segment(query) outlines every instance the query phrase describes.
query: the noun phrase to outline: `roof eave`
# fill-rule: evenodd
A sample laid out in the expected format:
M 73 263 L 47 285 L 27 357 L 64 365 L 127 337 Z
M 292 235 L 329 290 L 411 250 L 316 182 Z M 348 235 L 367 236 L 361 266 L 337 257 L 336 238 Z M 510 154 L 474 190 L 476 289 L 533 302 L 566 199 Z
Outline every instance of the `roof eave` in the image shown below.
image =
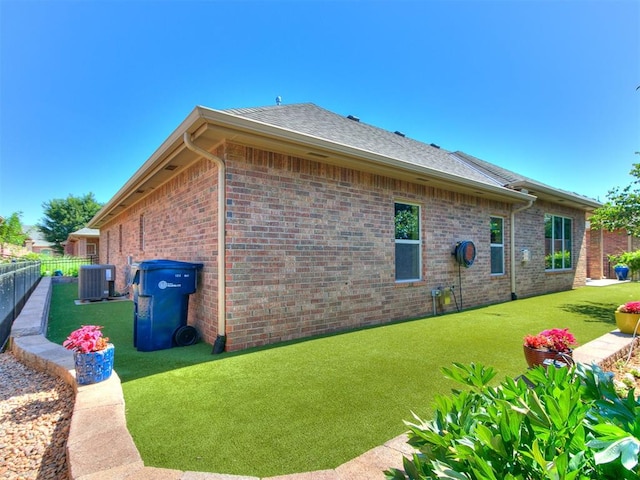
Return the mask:
M 164 171 L 175 156 L 181 155 L 182 159 L 181 166 L 197 159 L 197 155 L 185 148 L 182 138 L 185 132 L 193 133 L 197 131 L 200 136 L 207 137 L 213 142 L 226 140 L 251 143 L 255 141 L 262 144 L 269 144 L 273 147 L 283 143 L 289 147 L 296 146 L 302 148 L 297 151 L 302 155 L 322 162 L 318 157 L 332 157 L 355 167 L 366 166 L 368 170 L 385 175 L 391 175 L 416 183 L 439 188 L 457 188 L 466 193 L 511 202 L 526 202 L 537 199 L 533 195 L 503 186 L 487 184 L 437 170 L 321 138 L 238 116 L 228 112 L 197 106 L 192 111 L 149 158 L 86 225 L 91 228 L 99 228 L 112 218 L 151 192 L 140 189 L 142 185 L 150 185 L 151 178 L 162 173 L 168 177 Z
M 205 123 L 200 112 L 200 107 L 196 107 L 166 139 L 134 174 L 94 216 L 87 224 L 87 227 L 98 229 L 110 219 L 132 204 L 131 198 L 135 196 L 142 198 L 150 192 L 140 192 L 140 187 L 167 165 L 172 153 L 184 145 L 182 139 L 184 132 L 188 131 L 192 132 Z
M 297 145 L 304 146 L 307 158 L 315 152 L 320 153 L 332 154 L 342 159 L 353 159 L 357 162 L 364 162 L 386 168 L 380 170 L 382 174 L 389 174 L 389 170 L 396 172 L 400 170 L 408 173 L 404 177 L 415 183 L 425 183 L 429 185 L 431 180 L 436 180 L 443 184 L 464 186 L 467 191 L 480 195 L 489 194 L 494 198 L 498 197 L 505 200 L 518 202 L 536 200 L 534 196 L 496 184 L 492 185 L 465 178 L 442 171 L 411 163 L 358 148 L 280 127 L 249 119 L 225 112 L 204 107 L 197 108 L 211 130 L 221 126 L 224 130 L 230 128 L 241 134 L 249 134 L 274 139 L 278 142 L 284 142 L 289 145 Z M 231 141 L 239 139 L 231 134 L 224 137 Z
M 508 187 L 521 190 L 525 190 L 534 195 L 542 200 L 568 205 L 585 211 L 590 212 L 602 206 L 602 203 L 584 196 L 556 189 L 540 183 L 529 180 L 523 180 L 509 184 Z

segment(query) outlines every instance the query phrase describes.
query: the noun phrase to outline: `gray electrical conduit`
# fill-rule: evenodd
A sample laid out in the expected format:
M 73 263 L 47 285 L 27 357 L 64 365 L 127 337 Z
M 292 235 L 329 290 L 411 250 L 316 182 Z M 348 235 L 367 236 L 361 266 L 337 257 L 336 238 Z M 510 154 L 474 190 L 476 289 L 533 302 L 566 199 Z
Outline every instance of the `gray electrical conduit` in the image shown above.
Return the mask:
M 185 132 L 183 136 L 185 146 L 202 157 L 215 163 L 218 168 L 218 224 L 217 241 L 218 245 L 217 254 L 218 278 L 218 320 L 217 337 L 214 344 L 212 353 L 216 354 L 224 352 L 226 341 L 226 268 L 225 259 L 226 246 L 225 229 L 226 205 L 226 184 L 225 180 L 226 174 L 225 162 L 221 159 L 210 152 L 201 148 L 194 144 L 189 133 Z

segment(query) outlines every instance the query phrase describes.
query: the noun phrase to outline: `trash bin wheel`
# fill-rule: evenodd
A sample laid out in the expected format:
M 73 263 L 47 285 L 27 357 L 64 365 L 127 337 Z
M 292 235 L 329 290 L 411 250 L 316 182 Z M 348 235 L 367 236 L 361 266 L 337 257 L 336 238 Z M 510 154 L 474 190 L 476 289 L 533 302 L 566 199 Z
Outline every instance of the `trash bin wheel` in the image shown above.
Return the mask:
M 175 342 L 178 346 L 188 346 L 192 345 L 196 343 L 199 337 L 197 330 L 192 326 L 186 325 L 178 328 L 174 334 L 174 338 Z

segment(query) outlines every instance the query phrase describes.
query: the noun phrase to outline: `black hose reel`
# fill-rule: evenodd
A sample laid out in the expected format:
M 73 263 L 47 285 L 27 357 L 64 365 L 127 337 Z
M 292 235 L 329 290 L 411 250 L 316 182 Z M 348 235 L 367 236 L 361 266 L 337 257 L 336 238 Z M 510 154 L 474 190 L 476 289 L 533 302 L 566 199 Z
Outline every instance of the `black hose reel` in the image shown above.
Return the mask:
M 453 254 L 457 263 L 465 268 L 469 268 L 474 263 L 476 256 L 476 247 L 472 241 L 464 240 L 466 241 L 461 241 L 456 244 Z
M 462 287 L 462 282 L 461 267 L 469 268 L 474 263 L 476 256 L 476 248 L 473 242 L 468 240 L 457 242 L 457 243 L 452 254 L 454 256 L 455 260 L 459 267 L 458 270 L 458 279 L 459 287 L 460 305 L 458 312 L 463 308 Z M 456 305 L 457 307 L 457 300 Z

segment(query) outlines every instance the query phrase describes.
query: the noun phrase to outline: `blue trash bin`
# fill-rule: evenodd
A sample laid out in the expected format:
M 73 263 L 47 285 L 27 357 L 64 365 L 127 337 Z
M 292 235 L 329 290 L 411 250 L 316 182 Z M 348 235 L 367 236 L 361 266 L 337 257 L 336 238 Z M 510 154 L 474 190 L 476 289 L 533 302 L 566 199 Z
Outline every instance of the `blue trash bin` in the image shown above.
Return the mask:
M 175 335 L 179 331 L 183 334 L 179 337 L 188 340 L 194 337 L 191 331 L 185 332 L 187 321 L 189 295 L 197 291 L 197 272 L 202 268 L 204 264 L 161 259 L 144 261 L 138 264 L 132 283 L 134 295 L 134 345 L 138 351 L 152 351 L 170 348 L 177 345 Z

